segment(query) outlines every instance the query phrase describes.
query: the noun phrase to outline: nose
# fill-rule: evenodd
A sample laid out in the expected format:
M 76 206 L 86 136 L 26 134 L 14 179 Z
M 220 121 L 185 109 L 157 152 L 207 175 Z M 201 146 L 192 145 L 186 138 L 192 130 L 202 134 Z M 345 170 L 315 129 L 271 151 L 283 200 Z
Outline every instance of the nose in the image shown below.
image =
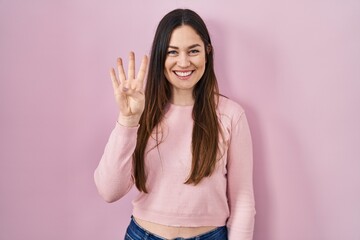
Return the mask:
M 182 68 L 185 68 L 190 66 L 190 60 L 188 55 L 183 53 L 184 54 L 180 54 L 178 57 L 177 65 Z

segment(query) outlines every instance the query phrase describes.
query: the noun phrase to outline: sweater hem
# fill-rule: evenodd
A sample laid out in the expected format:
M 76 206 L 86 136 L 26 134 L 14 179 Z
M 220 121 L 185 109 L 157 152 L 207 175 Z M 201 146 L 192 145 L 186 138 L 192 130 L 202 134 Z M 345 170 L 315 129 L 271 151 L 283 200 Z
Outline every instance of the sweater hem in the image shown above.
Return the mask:
M 217 227 L 226 226 L 227 216 L 211 215 L 195 215 L 193 214 L 184 216 L 184 215 L 175 214 L 169 215 L 171 214 L 163 214 L 147 210 L 134 208 L 133 211 L 133 216 L 140 219 L 158 224 L 167 226 L 180 227 L 196 227 L 209 226 L 213 226 Z

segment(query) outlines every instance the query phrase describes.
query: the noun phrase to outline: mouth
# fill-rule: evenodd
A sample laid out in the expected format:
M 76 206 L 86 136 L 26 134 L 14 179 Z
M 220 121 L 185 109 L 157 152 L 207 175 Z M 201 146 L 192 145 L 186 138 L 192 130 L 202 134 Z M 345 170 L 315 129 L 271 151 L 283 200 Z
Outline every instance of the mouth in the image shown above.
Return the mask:
M 189 70 L 187 71 L 173 71 L 175 75 L 179 78 L 183 80 L 185 80 L 189 78 L 190 78 L 190 77 L 194 71 L 195 70 Z

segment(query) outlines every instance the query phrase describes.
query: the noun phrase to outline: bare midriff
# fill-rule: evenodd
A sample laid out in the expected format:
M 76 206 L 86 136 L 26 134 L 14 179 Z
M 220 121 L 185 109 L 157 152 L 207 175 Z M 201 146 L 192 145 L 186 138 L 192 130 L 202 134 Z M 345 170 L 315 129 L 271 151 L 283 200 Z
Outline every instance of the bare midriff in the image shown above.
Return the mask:
M 189 238 L 206 233 L 217 228 L 218 227 L 212 226 L 190 227 L 182 227 L 168 226 L 151 222 L 139 219 L 140 218 L 134 218 L 137 224 L 151 233 L 152 233 L 163 238 L 169 239 L 173 239 L 178 237 L 185 238 Z

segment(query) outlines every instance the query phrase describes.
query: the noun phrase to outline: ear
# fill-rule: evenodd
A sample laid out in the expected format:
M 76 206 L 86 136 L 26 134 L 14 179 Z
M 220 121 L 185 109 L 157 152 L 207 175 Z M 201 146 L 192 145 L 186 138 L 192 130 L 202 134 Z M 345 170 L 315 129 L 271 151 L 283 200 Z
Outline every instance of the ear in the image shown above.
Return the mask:
M 211 51 L 212 49 L 212 47 L 209 43 L 206 47 L 206 51 L 208 55 Z

